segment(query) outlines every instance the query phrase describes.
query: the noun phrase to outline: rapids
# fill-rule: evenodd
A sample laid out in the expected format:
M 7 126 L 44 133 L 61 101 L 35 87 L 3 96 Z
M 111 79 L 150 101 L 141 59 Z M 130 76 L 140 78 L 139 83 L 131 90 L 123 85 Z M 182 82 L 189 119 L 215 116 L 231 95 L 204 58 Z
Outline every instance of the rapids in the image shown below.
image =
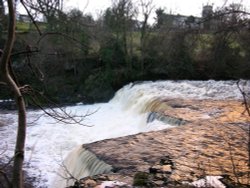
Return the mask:
M 65 108 L 68 112 L 81 116 L 89 113 L 94 112 L 91 116 L 87 116 L 84 121 L 85 126 L 77 124 L 65 124 L 45 115 L 40 111 L 28 110 L 28 122 L 25 161 L 24 169 L 28 172 L 29 176 L 38 178 L 36 187 L 50 187 L 56 175 L 56 171 L 63 162 L 63 160 L 68 154 L 71 151 L 79 145 L 109 138 L 112 138 L 144 132 L 164 129 L 174 126 L 157 120 L 146 122 L 150 113 L 160 109 L 167 109 L 167 106 L 162 105 L 161 100 L 177 98 L 204 99 L 218 99 L 222 100 L 231 99 L 241 99 L 241 94 L 238 89 L 235 81 L 216 81 L 211 80 L 207 81 L 165 81 L 132 83 L 125 86 L 118 91 L 114 97 L 107 103 L 102 103 L 90 105 L 78 105 Z M 5 122 L 9 126 L 0 126 L 0 152 L 5 151 L 1 158 L 7 161 L 13 154 L 15 141 L 17 121 L 16 123 L 17 116 L 15 112 L 10 111 L 5 113 L 0 113 L 0 121 Z

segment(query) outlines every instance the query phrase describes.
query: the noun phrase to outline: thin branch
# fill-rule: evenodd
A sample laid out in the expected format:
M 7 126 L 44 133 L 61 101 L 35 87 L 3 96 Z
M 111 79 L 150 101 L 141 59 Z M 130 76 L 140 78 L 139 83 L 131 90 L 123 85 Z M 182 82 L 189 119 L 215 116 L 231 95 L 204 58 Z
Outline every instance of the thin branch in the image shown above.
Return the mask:
M 225 7 L 228 2 L 228 0 L 225 0 L 222 6 L 223 7 Z
M 28 65 L 28 66 L 33 74 L 41 81 L 43 81 L 45 76 L 44 75 L 43 73 L 38 66 L 32 64 L 31 61 L 30 53 L 28 52 L 32 52 L 31 46 L 29 45 L 26 46 L 26 47 L 28 54 L 27 52 L 26 57 Z
M 64 175 L 57 173 L 59 176 L 67 181 L 71 180 L 75 180 L 76 182 L 80 181 L 78 179 L 73 176 L 73 175 L 68 169 L 64 163 L 63 161 L 61 165 L 60 163 L 60 165 L 64 171 L 65 173 L 66 171 L 66 175 Z
M 47 132 L 45 131 L 37 138 L 36 139 L 35 143 L 31 146 L 30 151 L 30 155 L 27 161 L 27 165 L 29 165 L 31 160 L 32 160 L 32 156 L 35 150 L 37 143 L 42 139 L 40 138 L 44 136 L 43 135 Z
M 197 22 L 198 26 L 199 25 L 206 22 L 213 20 L 218 20 L 216 19 L 223 18 L 225 16 L 232 14 L 239 14 L 249 16 L 250 14 L 249 12 L 242 10 L 226 10 L 222 12 L 220 11 L 216 12 L 212 15 L 205 18 L 202 18 L 202 20 Z M 244 20 L 247 22 L 241 22 L 240 24 L 243 26 L 248 22 L 248 19 Z M 232 27 L 232 25 L 229 26 Z
M 42 35 L 42 33 L 36 22 L 33 17 L 30 13 L 30 12 L 23 1 L 24 0 L 20 0 L 21 3 L 24 7 L 27 13 L 32 21 L 32 22 L 35 26 L 40 36 Z
M 41 51 L 37 49 L 39 48 L 35 48 L 34 50 L 28 50 L 30 51 L 24 50 L 26 51 L 21 51 L 14 53 L 11 54 L 12 58 L 14 56 L 25 55 L 35 53 L 37 53 Z
M 44 114 L 40 114 L 39 116 L 38 114 L 38 118 L 37 116 L 33 121 L 29 122 L 28 121 L 28 125 L 32 125 L 36 122 L 41 118 L 45 115 Z
M 96 110 L 92 112 L 86 112 L 86 114 L 82 115 L 76 115 L 70 112 L 69 112 L 65 109 L 64 109 L 44 96 L 39 92 L 35 90 L 28 85 L 27 85 L 20 87 L 20 89 L 23 94 L 28 94 L 31 98 L 31 102 L 37 107 L 41 110 L 47 115 L 51 117 L 57 121 L 57 122 L 61 122 L 65 124 L 77 124 L 88 127 L 92 127 L 92 125 L 87 125 L 83 123 L 82 123 L 85 119 L 85 118 L 90 116 L 97 112 L 99 109 Z M 39 103 L 38 97 L 40 97 L 46 101 L 54 105 L 54 107 L 48 108 L 46 109 L 42 106 Z
M 15 156 L 11 158 L 10 159 L 2 168 L 3 169 L 7 168 L 9 165 L 10 167 L 10 165 L 13 161 L 15 157 Z
M 245 111 L 243 113 L 246 111 L 248 114 L 249 117 L 250 115 L 250 111 L 248 101 L 249 100 L 247 95 L 246 94 L 244 90 L 243 92 L 243 90 L 240 86 L 240 80 L 237 81 L 237 86 L 242 95 L 243 99 L 243 103 L 245 107 Z
M 249 101 L 249 96 L 246 95 L 245 91 L 243 91 L 243 90 L 240 86 L 240 81 L 241 80 L 237 81 L 237 86 L 241 93 L 243 98 L 243 103 L 245 107 L 245 111 L 243 113 L 246 111 L 248 114 L 248 116 L 250 116 Z M 248 124 L 248 179 L 250 179 L 250 124 Z
M 233 156 L 234 156 L 232 152 L 232 145 L 228 140 L 224 140 L 227 142 L 229 150 L 230 156 L 229 155 L 231 163 L 233 172 L 237 181 L 238 184 L 240 184 L 238 173 L 238 170 L 240 169 L 237 169 L 234 158 Z
M 11 188 L 11 183 L 7 175 L 4 171 L 0 170 L 0 173 L 4 178 L 9 188 L 10 186 Z
M 0 154 L 0 156 L 4 154 L 8 149 L 8 147 L 7 143 L 5 143 L 6 147 L 5 148 Z
M 7 85 L 6 82 L 0 82 L 0 85 L 2 85 L 6 86 Z
M 89 4 L 89 0 L 87 0 L 83 9 L 83 12 L 86 10 Z

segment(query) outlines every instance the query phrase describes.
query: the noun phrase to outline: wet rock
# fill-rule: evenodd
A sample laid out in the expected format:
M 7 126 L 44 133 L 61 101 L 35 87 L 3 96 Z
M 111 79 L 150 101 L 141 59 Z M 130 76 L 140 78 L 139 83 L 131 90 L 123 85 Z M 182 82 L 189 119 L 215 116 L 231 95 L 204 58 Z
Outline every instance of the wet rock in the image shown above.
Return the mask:
M 163 185 L 164 183 L 164 181 L 160 180 L 156 181 L 154 181 L 155 186 L 159 187 Z
M 166 157 L 161 158 L 159 162 L 153 166 L 149 168 L 149 172 L 151 177 L 151 184 L 155 186 L 153 187 L 158 187 L 165 186 L 172 183 L 171 182 L 170 177 L 173 172 L 174 166 L 174 164 L 172 160 L 169 156 L 164 156 Z
M 95 187 L 97 184 L 97 182 L 93 180 L 89 179 L 90 180 L 86 180 L 84 184 L 85 187 Z
M 169 165 L 164 165 L 162 166 L 162 170 L 164 173 L 168 173 L 171 174 L 172 172 L 172 167 Z
M 158 173 L 165 174 L 171 174 L 174 168 L 174 164 L 172 160 L 169 156 L 164 156 L 166 157 L 161 158 L 158 164 L 155 165 L 149 168 L 149 172 L 154 174 Z
M 75 181 L 74 185 L 72 186 L 67 187 L 69 188 L 93 188 L 97 186 L 97 181 L 96 181 L 91 177 L 85 177 L 87 178 L 83 178 L 78 181 Z
M 171 165 L 172 169 L 174 167 L 174 163 L 172 159 L 168 156 L 164 156 L 166 157 L 160 159 L 160 164 L 163 165 Z
M 126 183 L 121 181 L 117 181 L 118 178 L 119 180 L 121 176 L 116 176 L 116 174 L 111 174 L 105 175 L 107 174 L 100 174 L 102 175 L 97 175 L 89 177 L 82 178 L 81 180 L 75 182 L 74 186 L 67 187 L 70 188 L 131 188 L 132 186 Z
M 156 165 L 154 166 L 150 168 L 149 167 L 149 172 L 153 174 L 159 173 L 166 174 L 171 174 L 172 172 L 172 167 L 169 165 L 162 165 L 164 166 L 158 165 Z
M 155 173 L 154 177 L 156 180 L 160 180 L 165 178 L 165 176 L 163 174 L 159 173 Z
M 220 180 L 226 187 L 227 188 L 249 188 L 249 185 L 245 185 L 234 182 L 228 175 L 222 175 L 222 178 Z
M 190 107 L 186 108 L 175 108 L 164 111 L 167 116 L 181 118 L 189 122 L 185 126 L 175 127 L 168 129 L 118 138 L 105 140 L 85 145 L 99 157 L 116 169 L 116 173 L 122 174 L 126 177 L 130 177 L 131 181 L 127 183 L 132 184 L 135 173 L 139 171 L 149 173 L 148 181 L 153 187 L 154 181 L 158 181 L 157 184 L 164 182 L 163 186 L 171 187 L 172 182 L 195 181 L 203 175 L 222 175 L 227 173 L 234 182 L 236 182 L 235 174 L 232 170 L 232 157 L 237 165 L 236 167 L 238 172 L 248 173 L 248 169 L 246 164 L 248 163 L 247 138 L 243 136 L 247 130 L 250 120 L 248 116 L 242 116 L 244 109 L 240 101 L 191 100 L 178 100 L 177 102 Z M 241 184 L 249 182 L 246 174 L 239 174 Z M 208 115 L 215 111 L 219 113 L 212 117 Z M 150 119 L 157 117 L 156 113 L 152 113 Z M 191 110 L 191 106 L 195 106 L 200 110 Z M 167 103 L 175 100 L 170 99 Z M 230 148 L 227 144 L 230 143 Z
M 167 124 L 178 126 L 183 125 L 187 123 L 187 121 L 183 120 L 185 119 L 170 116 L 162 113 L 157 112 L 153 112 L 149 113 L 147 120 L 147 123 L 154 122 L 152 121 L 157 120 L 163 122 Z

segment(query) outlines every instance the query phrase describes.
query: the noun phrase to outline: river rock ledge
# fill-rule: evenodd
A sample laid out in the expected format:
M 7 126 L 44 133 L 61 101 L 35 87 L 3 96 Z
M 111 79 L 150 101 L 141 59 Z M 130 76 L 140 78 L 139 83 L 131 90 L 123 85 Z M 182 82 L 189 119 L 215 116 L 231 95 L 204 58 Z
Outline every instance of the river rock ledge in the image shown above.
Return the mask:
M 93 153 L 101 160 L 113 167 L 113 172 L 109 174 L 104 174 L 83 178 L 72 187 L 175 187 L 221 187 L 218 185 L 210 185 L 207 179 L 203 185 L 192 183 L 206 177 L 219 177 L 220 180 L 224 187 L 250 187 L 249 151 L 249 135 L 250 118 L 244 113 L 244 107 L 240 101 L 232 100 L 179 100 L 167 99 L 162 101 L 167 104 L 169 108 L 160 112 L 172 117 L 180 118 L 188 122 L 184 125 L 174 127 L 174 128 L 111 139 L 83 145 L 83 148 L 88 150 Z

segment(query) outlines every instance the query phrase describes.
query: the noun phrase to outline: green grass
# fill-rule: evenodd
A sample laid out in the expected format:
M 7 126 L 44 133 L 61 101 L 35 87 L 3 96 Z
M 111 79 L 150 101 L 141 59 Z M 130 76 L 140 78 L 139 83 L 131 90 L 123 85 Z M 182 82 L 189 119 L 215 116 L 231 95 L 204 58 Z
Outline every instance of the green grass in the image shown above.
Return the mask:
M 30 23 L 21 22 L 17 21 L 16 26 L 16 30 L 22 32 L 26 32 L 30 30 Z
M 19 32 L 26 32 L 34 30 L 36 30 L 36 29 L 33 23 L 29 23 L 17 21 L 16 24 L 16 30 Z M 40 30 L 45 30 L 46 28 L 46 23 L 41 23 L 37 22 L 37 24 Z

